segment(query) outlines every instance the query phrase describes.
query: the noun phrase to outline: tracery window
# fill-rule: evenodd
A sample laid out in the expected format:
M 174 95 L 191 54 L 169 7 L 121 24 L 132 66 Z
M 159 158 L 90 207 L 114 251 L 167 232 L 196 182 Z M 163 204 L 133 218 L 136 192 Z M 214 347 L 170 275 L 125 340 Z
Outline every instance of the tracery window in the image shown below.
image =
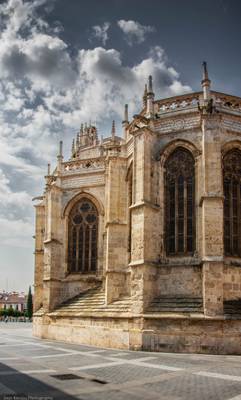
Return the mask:
M 92 273 L 96 271 L 97 267 L 97 246 L 98 224 L 98 213 L 94 204 L 88 198 L 83 198 L 74 206 L 69 215 L 68 230 L 68 266 L 69 272 L 76 273 Z
M 237 256 L 241 257 L 241 152 L 236 149 L 230 151 L 224 156 L 223 163 L 223 176 L 224 198 L 224 249 L 226 255 Z
M 129 170 L 127 183 L 128 187 L 128 197 L 127 195 L 128 201 L 128 251 L 130 254 L 131 250 L 131 248 L 132 240 L 131 242 L 132 236 L 132 219 L 130 206 L 132 205 L 133 191 L 133 170 L 132 165 L 130 170 Z
M 165 233 L 166 251 L 167 255 L 180 255 L 193 254 L 195 247 L 195 162 L 191 153 L 187 150 L 179 146 L 168 158 L 165 164 Z

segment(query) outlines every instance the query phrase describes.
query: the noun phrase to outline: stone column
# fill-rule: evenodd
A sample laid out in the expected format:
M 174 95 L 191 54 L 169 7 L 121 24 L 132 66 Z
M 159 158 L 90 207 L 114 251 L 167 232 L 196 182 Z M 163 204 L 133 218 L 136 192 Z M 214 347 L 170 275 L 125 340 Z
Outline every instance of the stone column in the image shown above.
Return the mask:
M 64 266 L 63 243 L 63 224 L 61 214 L 61 190 L 57 185 L 53 185 L 47 190 L 46 197 L 46 206 L 45 229 L 44 252 L 44 273 L 43 277 L 44 293 L 44 308 L 47 312 L 53 310 L 61 301 L 62 296 L 61 291 L 61 280 L 64 276 L 64 271 L 63 264 Z
M 126 287 L 128 256 L 128 238 L 127 215 L 127 187 L 126 176 L 127 170 L 126 163 L 126 159 L 119 155 L 117 149 L 114 148 L 109 151 L 107 158 L 106 185 L 106 269 L 106 302 L 109 303 L 117 299 L 126 292 Z
M 201 199 L 202 215 L 202 248 L 203 270 L 203 291 L 204 313 L 207 315 L 219 315 L 223 313 L 223 200 L 222 177 L 220 132 L 221 128 L 221 118 L 217 115 L 204 115 L 202 119 L 203 141 L 202 167 L 203 171 L 203 195 Z
M 44 254 L 43 247 L 44 233 L 45 211 L 44 200 L 35 206 L 35 211 L 36 215 L 35 220 L 35 261 L 34 284 L 34 311 L 37 311 L 43 304 L 43 282 L 44 260 Z
M 153 148 L 155 141 L 155 137 L 151 130 L 144 128 L 135 133 L 134 141 L 134 165 L 133 178 L 134 188 L 133 192 L 132 221 L 132 238 L 131 261 L 129 265 L 131 266 L 131 283 L 132 311 L 136 314 L 143 313 L 150 300 L 155 296 L 156 266 L 158 258 L 159 244 L 157 236 L 158 229 L 159 207 L 152 203 L 152 162 Z

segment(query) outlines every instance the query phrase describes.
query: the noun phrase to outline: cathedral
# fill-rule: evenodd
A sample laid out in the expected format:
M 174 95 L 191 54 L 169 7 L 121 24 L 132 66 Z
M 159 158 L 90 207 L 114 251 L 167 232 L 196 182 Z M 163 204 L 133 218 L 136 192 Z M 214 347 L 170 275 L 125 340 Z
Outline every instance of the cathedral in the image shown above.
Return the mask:
M 36 198 L 35 267 L 35 285 L 33 334 L 38 337 L 111 348 L 173 352 L 190 352 L 220 354 L 241 354 L 241 98 L 212 90 L 205 61 L 200 91 L 159 100 L 155 98 L 151 75 L 144 90 L 142 110 L 129 120 L 128 105 L 125 105 L 121 136 L 117 134 L 114 121 L 109 137 L 100 138 L 94 125 L 82 125 L 73 142 L 70 160 L 64 161 L 60 142 L 56 166 L 52 172 L 49 165 L 44 194 Z

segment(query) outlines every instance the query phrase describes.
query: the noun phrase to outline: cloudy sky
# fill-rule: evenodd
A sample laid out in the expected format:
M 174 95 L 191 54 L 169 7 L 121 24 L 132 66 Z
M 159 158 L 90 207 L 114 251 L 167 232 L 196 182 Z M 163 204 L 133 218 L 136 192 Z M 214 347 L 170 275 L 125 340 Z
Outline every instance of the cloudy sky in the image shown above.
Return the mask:
M 144 85 L 149 74 L 153 75 L 156 98 L 170 96 L 200 89 L 201 61 L 207 60 L 213 87 L 217 90 L 241 96 L 241 4 L 239 0 L 57 0 L 12 0 L 0 1 L 0 289 L 25 290 L 33 283 L 33 251 L 34 217 L 32 197 L 41 194 L 44 186 L 43 178 L 48 161 L 54 166 L 59 139 L 63 139 L 65 158 L 69 157 L 71 140 L 82 122 L 96 121 L 99 133 L 105 136 L 109 134 L 112 118 L 117 120 L 117 131 L 121 129 L 120 123 L 125 102 L 129 103 L 131 116 L 137 112 L 140 105 Z

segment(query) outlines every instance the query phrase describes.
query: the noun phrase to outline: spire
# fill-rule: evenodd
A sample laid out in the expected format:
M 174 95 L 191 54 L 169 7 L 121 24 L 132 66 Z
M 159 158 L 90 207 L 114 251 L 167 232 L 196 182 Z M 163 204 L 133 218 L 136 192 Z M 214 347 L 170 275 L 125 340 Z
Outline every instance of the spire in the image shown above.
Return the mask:
M 151 74 L 150 76 L 149 74 L 148 81 L 148 94 L 151 93 L 153 93 L 152 78 Z
M 78 150 L 80 143 L 80 139 L 79 141 L 80 137 L 79 139 L 79 133 L 77 133 L 76 138 L 76 146 Z
M 209 79 L 208 78 L 207 64 L 206 61 L 203 61 L 202 65 L 203 67 L 203 80 Z
M 150 119 L 153 116 L 154 112 L 154 96 L 152 80 L 152 76 L 150 75 L 148 79 L 148 83 L 147 100 L 147 104 L 146 106 L 147 110 L 146 110 L 149 117 Z
M 63 142 L 62 139 L 59 143 L 59 152 L 58 156 L 61 157 L 63 157 Z
M 112 121 L 112 125 L 111 134 L 113 140 L 115 137 L 115 120 Z
M 50 173 L 51 165 L 49 162 L 47 165 L 47 174 L 49 177 Z
M 211 82 L 208 75 L 207 63 L 204 61 L 202 65 L 203 67 L 203 78 L 201 82 L 203 90 L 203 95 L 204 101 L 208 101 L 210 98 L 210 88 Z
M 124 109 L 124 116 L 123 123 L 128 123 L 129 122 L 128 119 L 128 104 L 125 104 Z
M 124 118 L 122 122 L 123 134 L 123 136 L 126 140 L 127 134 L 127 127 L 129 123 L 128 118 L 128 104 L 125 104 L 124 111 Z
M 147 105 L 147 84 L 145 84 L 145 86 L 143 96 L 143 107 L 145 108 Z
M 80 130 L 80 134 L 83 134 L 83 123 L 81 123 Z
M 72 145 L 72 157 L 74 157 L 75 151 L 75 141 L 73 138 Z
M 63 143 L 62 139 L 59 143 L 59 151 L 57 157 L 57 168 L 60 173 L 61 170 L 62 163 L 63 161 Z

